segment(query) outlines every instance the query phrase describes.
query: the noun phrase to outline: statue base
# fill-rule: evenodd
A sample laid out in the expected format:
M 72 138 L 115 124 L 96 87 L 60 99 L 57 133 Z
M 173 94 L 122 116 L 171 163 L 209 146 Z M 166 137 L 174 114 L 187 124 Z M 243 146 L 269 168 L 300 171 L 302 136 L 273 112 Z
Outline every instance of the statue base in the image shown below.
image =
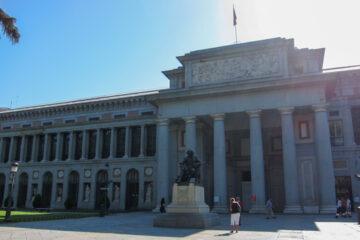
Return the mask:
M 153 225 L 156 227 L 188 228 L 202 228 L 202 229 L 219 224 L 219 220 L 218 215 L 214 213 L 210 213 L 209 208 L 206 204 L 204 200 L 204 188 L 201 186 L 197 186 L 192 183 L 188 185 L 178 185 L 176 182 L 173 186 L 173 200 L 171 204 L 167 206 L 167 214 L 157 214 L 154 220 Z

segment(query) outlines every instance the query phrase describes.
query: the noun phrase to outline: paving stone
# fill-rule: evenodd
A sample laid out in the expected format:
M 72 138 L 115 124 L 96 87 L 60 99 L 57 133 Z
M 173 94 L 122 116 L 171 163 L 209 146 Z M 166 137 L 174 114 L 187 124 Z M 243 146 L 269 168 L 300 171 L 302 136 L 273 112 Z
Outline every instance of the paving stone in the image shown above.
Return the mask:
M 352 218 L 336 219 L 331 216 L 313 215 L 278 215 L 276 219 L 266 220 L 264 215 L 255 215 L 243 214 L 243 223 L 238 233 L 230 234 L 230 215 L 220 215 L 220 225 L 205 230 L 199 229 L 157 228 L 152 226 L 154 215 L 149 212 L 134 212 L 132 213 L 124 213 L 107 216 L 102 218 L 98 217 L 85 218 L 81 219 L 68 219 L 49 221 L 16 223 L 4 224 L 0 224 L 0 240 L 97 240 L 104 239 L 108 240 L 129 239 L 143 240 L 164 239 L 210 240 L 215 239 L 276 240 L 296 240 L 300 239 L 309 240 L 360 240 L 360 226 L 355 221 L 355 217 Z

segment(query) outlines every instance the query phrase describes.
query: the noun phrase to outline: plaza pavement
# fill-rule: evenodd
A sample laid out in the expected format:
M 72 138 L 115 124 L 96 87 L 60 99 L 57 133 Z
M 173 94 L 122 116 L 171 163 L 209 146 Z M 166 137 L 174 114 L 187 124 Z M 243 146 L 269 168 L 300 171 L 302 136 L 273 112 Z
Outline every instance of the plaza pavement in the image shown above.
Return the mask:
M 294 240 L 303 239 L 307 240 L 311 239 L 318 240 L 360 240 L 360 226 L 356 222 L 356 216 L 349 218 L 341 218 L 337 219 L 329 215 L 278 215 L 276 219 L 271 219 L 267 220 L 264 215 L 255 215 L 243 214 L 243 223 L 238 233 L 229 234 L 229 214 L 220 215 L 221 225 L 206 230 L 192 229 L 182 229 L 156 228 L 152 226 L 152 223 L 154 215 L 150 212 L 133 212 L 131 213 L 121 213 L 104 217 L 105 218 L 94 217 L 79 219 L 70 219 L 47 221 L 31 222 L 0 224 L 0 240 L 68 240 L 72 239 L 77 240 L 93 240 L 104 239 L 108 240 L 127 239 L 204 239 L 208 240 L 215 239 L 231 239 L 264 240 L 270 239 L 275 240 Z

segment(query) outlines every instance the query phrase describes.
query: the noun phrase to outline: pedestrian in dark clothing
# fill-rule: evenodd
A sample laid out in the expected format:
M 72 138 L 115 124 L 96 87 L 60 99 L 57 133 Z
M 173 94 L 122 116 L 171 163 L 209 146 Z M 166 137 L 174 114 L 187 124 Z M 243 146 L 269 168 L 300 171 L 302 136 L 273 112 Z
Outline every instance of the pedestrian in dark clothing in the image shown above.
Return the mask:
M 166 213 L 165 204 L 165 200 L 163 197 L 161 200 L 160 209 L 160 213 Z

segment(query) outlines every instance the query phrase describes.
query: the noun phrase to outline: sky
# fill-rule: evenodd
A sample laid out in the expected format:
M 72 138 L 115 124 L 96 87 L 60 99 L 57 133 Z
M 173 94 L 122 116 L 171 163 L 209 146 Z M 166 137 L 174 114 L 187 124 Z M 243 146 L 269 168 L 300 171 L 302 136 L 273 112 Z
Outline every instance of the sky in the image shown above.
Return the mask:
M 360 34 L 358 30 L 360 1 L 356 0 L 187 0 L 22 0 L 0 0 L 0 7 L 11 16 L 17 19 L 16 25 L 21 35 L 19 43 L 13 45 L 0 31 L 0 107 L 9 107 L 13 108 L 100 96 L 169 87 L 169 83 L 162 71 L 180 67 L 176 57 L 196 50 L 235 44 L 235 30 L 233 26 L 233 4 L 237 15 L 237 36 L 240 43 L 277 37 L 294 38 L 296 48 L 326 48 L 324 64 L 324 68 L 354 65 L 360 64 Z

